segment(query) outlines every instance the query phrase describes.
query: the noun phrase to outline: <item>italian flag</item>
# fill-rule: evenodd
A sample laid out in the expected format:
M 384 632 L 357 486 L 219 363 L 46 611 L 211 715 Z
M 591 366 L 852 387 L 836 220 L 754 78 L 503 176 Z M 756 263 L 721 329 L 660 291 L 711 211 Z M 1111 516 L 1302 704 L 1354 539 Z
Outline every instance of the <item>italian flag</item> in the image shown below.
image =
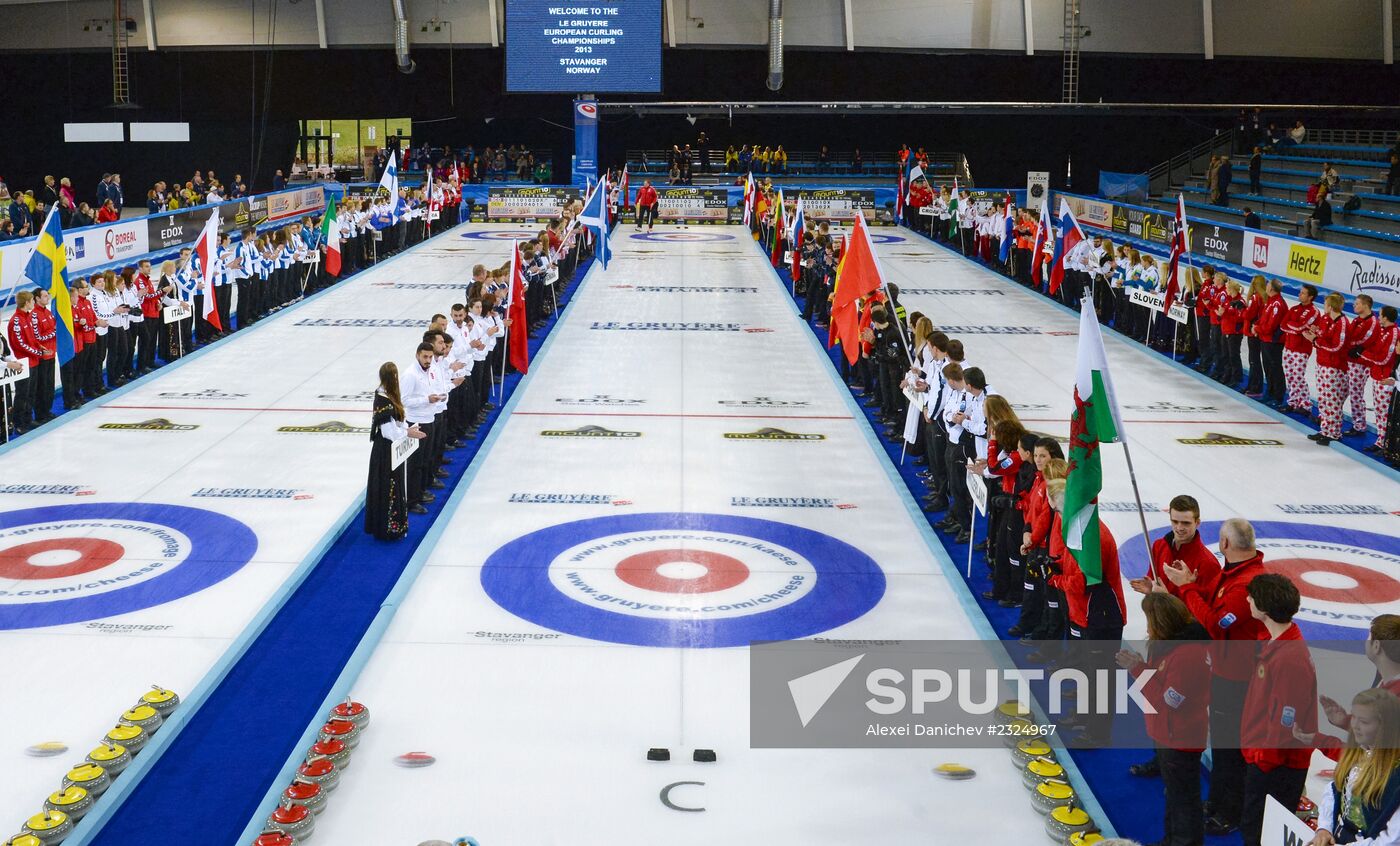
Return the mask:
M 1068 459 L 1069 469 L 1061 518 L 1065 543 L 1084 575 L 1087 586 L 1102 583 L 1102 569 L 1100 545 L 1100 523 L 1097 500 L 1102 488 L 1101 444 L 1120 441 L 1122 422 L 1107 365 L 1104 344 L 1092 302 L 1086 297 L 1082 303 L 1076 369 L 1076 377 Z
M 959 225 L 959 216 L 958 214 L 960 203 L 958 186 L 955 177 L 953 188 L 948 206 L 948 210 L 950 215 L 950 220 L 948 234 L 950 238 L 958 234 Z
M 341 255 L 337 208 L 334 196 L 330 196 L 322 222 L 322 228 L 323 242 L 326 248 L 326 271 L 333 276 L 338 276 L 341 269 Z

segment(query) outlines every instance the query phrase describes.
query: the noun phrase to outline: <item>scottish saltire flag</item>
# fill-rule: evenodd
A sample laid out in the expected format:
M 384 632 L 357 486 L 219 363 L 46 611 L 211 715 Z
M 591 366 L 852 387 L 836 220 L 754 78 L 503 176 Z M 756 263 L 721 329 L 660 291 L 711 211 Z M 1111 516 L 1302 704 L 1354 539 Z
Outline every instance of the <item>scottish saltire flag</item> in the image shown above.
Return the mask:
M 999 259 L 1004 265 L 1008 260 L 1014 239 L 1014 219 L 1012 211 L 1012 200 L 1008 194 L 1004 203 L 1002 236 Z
M 72 310 L 72 297 L 68 285 L 66 266 L 66 255 L 60 223 L 55 207 L 50 209 L 26 266 L 24 274 L 34 285 L 48 289 L 52 297 L 52 309 L 56 325 L 57 361 L 60 366 L 72 359 L 75 354 L 74 320 Z
M 608 240 L 608 214 L 606 206 L 607 181 L 605 176 L 589 195 L 579 216 L 579 223 L 594 231 L 596 244 L 596 257 L 606 271 L 610 255 Z
M 1101 444 L 1119 441 L 1124 430 L 1108 368 L 1103 340 L 1091 297 L 1082 299 L 1070 441 L 1068 452 L 1068 472 L 1062 516 L 1062 527 L 1066 547 L 1074 557 L 1089 586 L 1102 583 L 1102 564 L 1100 544 L 1100 522 L 1097 500 L 1102 488 L 1103 477 L 1100 450 Z
M 1059 212 L 1059 230 L 1052 262 L 1049 290 L 1050 294 L 1055 294 L 1064 280 L 1065 262 L 1068 256 L 1085 237 L 1066 200 L 1062 196 Z

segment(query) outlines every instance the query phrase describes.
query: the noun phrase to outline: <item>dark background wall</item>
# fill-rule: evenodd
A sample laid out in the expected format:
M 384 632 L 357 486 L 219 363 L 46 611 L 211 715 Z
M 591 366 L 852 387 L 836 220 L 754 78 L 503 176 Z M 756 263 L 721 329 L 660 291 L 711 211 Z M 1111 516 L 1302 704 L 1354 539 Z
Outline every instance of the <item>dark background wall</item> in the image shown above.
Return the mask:
M 88 198 L 103 170 L 120 170 L 133 204 L 154 179 L 186 179 L 194 168 L 214 169 L 225 179 L 240 171 L 256 189 L 266 189 L 274 169 L 291 164 L 299 118 L 413 117 L 421 140 L 462 145 L 521 142 L 556 152 L 556 174 L 566 174 L 573 143 L 569 95 L 504 95 L 501 49 L 415 50 L 419 71 L 408 77 L 395 72 L 390 50 L 132 51 L 133 97 L 140 109 L 112 110 L 110 55 L 104 52 L 0 54 L 0 80 L 12 121 L 0 171 L 12 188 L 34 186 L 45 173 L 72 178 L 81 198 Z M 892 150 L 901 143 L 968 154 L 979 185 L 1021 185 L 1026 170 L 1049 170 L 1063 187 L 1067 156 L 1073 156 L 1073 188 L 1093 191 L 1099 169 L 1141 171 L 1229 125 L 1231 114 L 1163 113 L 1151 116 L 1095 117 L 914 115 L 895 118 L 779 116 L 703 120 L 693 128 L 680 117 L 605 117 L 600 158 L 606 164 L 619 164 L 626 149 L 692 142 L 698 130 L 707 130 L 714 144 L 781 143 L 789 149 Z M 764 87 L 766 54 L 763 50 L 665 50 L 663 96 L 634 99 L 699 100 L 910 100 L 1058 101 L 1060 92 L 1060 55 L 928 54 L 789 50 L 785 86 L 778 96 Z M 1394 102 L 1400 79 L 1396 66 L 1360 62 L 1086 55 L 1082 64 L 1081 101 L 1358 104 Z M 192 124 L 189 144 L 64 144 L 63 121 L 182 120 Z M 1394 126 L 1381 117 L 1310 116 L 1309 126 Z

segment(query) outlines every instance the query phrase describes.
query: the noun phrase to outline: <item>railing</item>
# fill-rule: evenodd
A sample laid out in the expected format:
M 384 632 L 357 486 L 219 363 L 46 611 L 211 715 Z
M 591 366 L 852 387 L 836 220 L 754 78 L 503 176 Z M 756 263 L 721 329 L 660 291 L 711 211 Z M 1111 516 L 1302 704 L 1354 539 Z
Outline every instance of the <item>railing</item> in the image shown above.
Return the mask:
M 1178 155 L 1148 170 L 1149 184 L 1149 195 L 1160 195 L 1171 187 L 1184 183 L 1186 177 L 1203 174 L 1211 156 L 1219 154 L 1223 150 L 1227 155 L 1233 150 L 1234 138 L 1234 131 L 1227 130 L 1220 132 L 1184 153 Z
M 1346 129 L 1308 129 L 1307 143 L 1322 144 L 1351 144 L 1371 146 L 1389 146 L 1400 142 L 1400 131 L 1392 130 Z
M 818 153 L 814 151 L 793 151 L 788 153 L 786 172 L 790 174 L 813 174 L 821 167 L 825 175 L 847 174 L 858 175 L 852 170 L 851 151 L 831 151 L 826 165 L 818 164 Z M 956 177 L 960 184 L 971 184 L 971 174 L 966 156 L 961 153 L 929 153 L 929 180 L 949 181 Z M 878 152 L 862 156 L 862 170 L 859 175 L 875 176 L 882 175 L 892 176 L 898 172 L 898 159 L 895 153 Z M 642 150 L 627 150 L 627 161 L 631 166 L 644 165 L 643 172 L 648 165 L 669 162 L 672 151 L 668 149 Z M 710 148 L 707 158 L 710 172 L 725 172 L 725 150 Z M 700 152 L 691 148 L 698 168 L 700 160 Z M 760 172 L 756 165 L 753 171 Z

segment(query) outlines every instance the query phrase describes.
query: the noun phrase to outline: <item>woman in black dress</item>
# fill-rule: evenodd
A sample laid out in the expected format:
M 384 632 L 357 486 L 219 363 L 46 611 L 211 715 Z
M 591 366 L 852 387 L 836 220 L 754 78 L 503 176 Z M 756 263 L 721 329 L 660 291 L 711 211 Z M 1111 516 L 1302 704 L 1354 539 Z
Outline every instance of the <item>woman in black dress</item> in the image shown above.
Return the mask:
M 381 540 L 398 540 L 407 532 L 407 504 L 403 467 L 392 469 L 393 446 L 407 438 L 421 439 L 425 435 L 417 427 L 406 424 L 400 394 L 398 370 L 394 362 L 384 362 L 379 371 L 380 387 L 375 391 L 371 432 L 372 446 L 367 487 L 365 531 Z

